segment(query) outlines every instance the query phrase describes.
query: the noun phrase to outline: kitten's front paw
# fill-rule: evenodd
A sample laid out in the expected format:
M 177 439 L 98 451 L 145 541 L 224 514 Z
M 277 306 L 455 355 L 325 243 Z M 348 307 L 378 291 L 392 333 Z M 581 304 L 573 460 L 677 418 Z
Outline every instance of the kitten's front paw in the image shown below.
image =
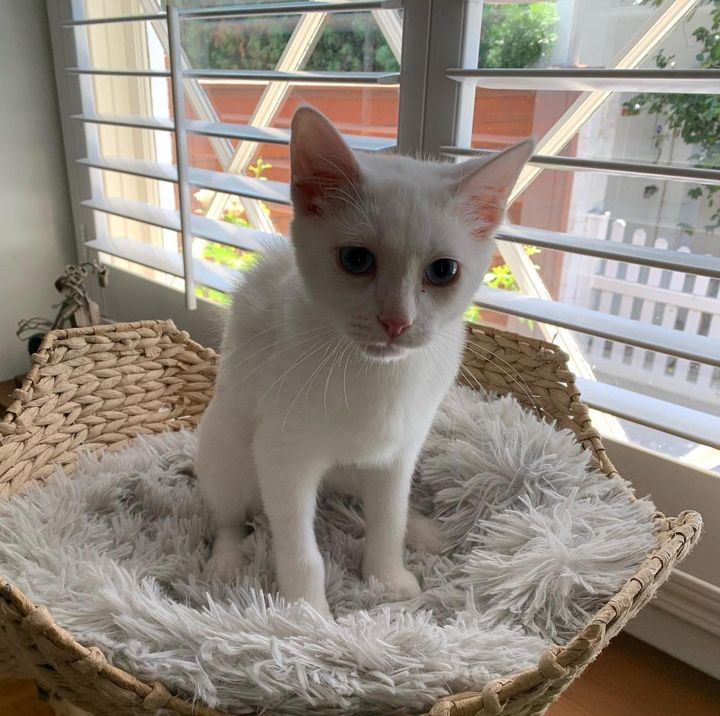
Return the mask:
M 394 572 L 376 577 L 382 582 L 385 587 L 385 595 L 386 601 L 403 601 L 411 599 L 418 596 L 421 592 L 421 588 L 417 579 L 413 573 L 407 569 L 403 568 Z
M 223 581 L 231 581 L 239 576 L 242 570 L 242 559 L 239 549 L 225 549 L 216 547 L 213 551 L 211 558 L 208 561 L 205 569 L 206 573 Z
M 327 618 L 331 618 L 331 614 L 329 606 L 326 599 L 323 594 L 322 598 L 318 598 L 314 599 L 302 598 L 306 603 L 311 606 L 318 612 L 323 616 Z
M 331 617 L 330 609 L 326 597 L 324 587 L 324 583 L 306 590 L 286 589 L 280 589 L 280 594 L 289 602 L 303 602 L 325 617 Z

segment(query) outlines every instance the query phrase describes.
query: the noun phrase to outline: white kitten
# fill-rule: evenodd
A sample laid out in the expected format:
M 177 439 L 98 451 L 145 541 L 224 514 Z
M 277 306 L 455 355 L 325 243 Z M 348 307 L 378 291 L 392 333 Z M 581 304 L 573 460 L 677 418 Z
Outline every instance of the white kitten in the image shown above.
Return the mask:
M 272 530 L 280 594 L 291 600 L 302 598 L 323 613 L 329 612 L 324 589 L 324 566 L 312 528 L 320 483 L 361 497 L 366 523 L 364 574 L 383 581 L 389 598 L 404 599 L 418 595 L 418 580 L 403 564 L 410 482 L 416 460 L 439 403 L 456 377 L 464 341 L 463 314 L 485 273 L 493 249 L 492 234 L 501 219 L 508 194 L 534 145 L 529 140 L 491 157 L 457 164 L 425 162 L 401 156 L 353 154 L 325 116 L 304 106 L 293 117 L 290 149 L 293 205 L 292 244 L 270 248 L 236 294 L 223 343 L 216 393 L 202 422 L 196 464 L 201 490 L 218 530 L 210 567 L 228 578 L 239 570 L 239 548 L 249 513 L 264 507 Z

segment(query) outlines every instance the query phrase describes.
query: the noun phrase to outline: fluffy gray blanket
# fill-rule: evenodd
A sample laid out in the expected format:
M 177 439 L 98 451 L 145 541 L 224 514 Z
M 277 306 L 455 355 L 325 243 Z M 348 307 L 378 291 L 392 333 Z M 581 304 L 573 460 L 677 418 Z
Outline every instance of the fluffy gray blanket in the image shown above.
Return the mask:
M 336 619 L 324 619 L 301 604 L 287 604 L 275 596 L 268 526 L 262 515 L 244 546 L 246 567 L 242 580 L 228 585 L 203 574 L 212 539 L 191 470 L 196 438 L 189 431 L 136 440 L 130 448 L 102 459 L 84 455 L 72 480 L 60 473 L 45 485 L 0 505 L 0 571 L 37 602 L 48 606 L 57 621 L 84 643 L 98 645 L 114 664 L 209 704 L 240 713 L 266 709 L 273 713 L 301 714 L 317 709 L 337 714 L 423 710 L 444 694 L 474 688 L 489 679 L 533 666 L 547 644 L 564 642 L 623 584 L 654 544 L 651 501 L 631 501 L 629 484 L 593 472 L 571 434 L 539 421 L 510 398 L 494 398 L 456 387 L 443 403 L 419 465 L 412 503 L 441 523 L 445 551 L 441 556 L 408 550 L 408 564 L 421 578 L 425 589 L 419 598 L 404 604 L 384 604 L 382 586 L 361 580 L 362 515 L 357 505 L 337 495 L 323 496 L 316 528 L 326 561 L 328 599 Z

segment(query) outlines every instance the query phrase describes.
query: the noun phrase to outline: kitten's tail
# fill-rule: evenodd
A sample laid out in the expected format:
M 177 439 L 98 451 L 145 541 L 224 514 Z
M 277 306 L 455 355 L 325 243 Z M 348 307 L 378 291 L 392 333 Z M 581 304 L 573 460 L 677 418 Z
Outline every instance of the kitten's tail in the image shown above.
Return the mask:
M 439 523 L 416 511 L 411 509 L 408 514 L 407 529 L 407 543 L 416 549 L 421 548 L 433 554 L 439 554 L 442 550 L 442 543 Z

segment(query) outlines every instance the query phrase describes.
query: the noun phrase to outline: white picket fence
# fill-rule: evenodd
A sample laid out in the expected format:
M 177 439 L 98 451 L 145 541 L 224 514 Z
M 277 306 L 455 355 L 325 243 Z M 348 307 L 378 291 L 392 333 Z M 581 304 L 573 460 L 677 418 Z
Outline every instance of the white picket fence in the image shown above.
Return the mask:
M 625 318 L 654 324 L 674 330 L 720 338 L 720 304 L 718 281 L 685 273 L 590 257 L 566 255 L 560 300 Z M 683 403 L 690 399 L 717 405 L 720 394 L 720 369 L 686 359 L 682 359 L 586 335 L 583 339 L 587 357 L 600 375 L 652 387 L 661 395 L 675 394 Z M 611 220 L 609 212 L 604 214 L 587 214 L 583 233 L 585 237 L 665 249 L 669 247 L 668 239 L 659 237 L 653 240 L 642 227 L 631 231 L 622 219 Z M 690 251 L 685 246 L 678 251 Z

